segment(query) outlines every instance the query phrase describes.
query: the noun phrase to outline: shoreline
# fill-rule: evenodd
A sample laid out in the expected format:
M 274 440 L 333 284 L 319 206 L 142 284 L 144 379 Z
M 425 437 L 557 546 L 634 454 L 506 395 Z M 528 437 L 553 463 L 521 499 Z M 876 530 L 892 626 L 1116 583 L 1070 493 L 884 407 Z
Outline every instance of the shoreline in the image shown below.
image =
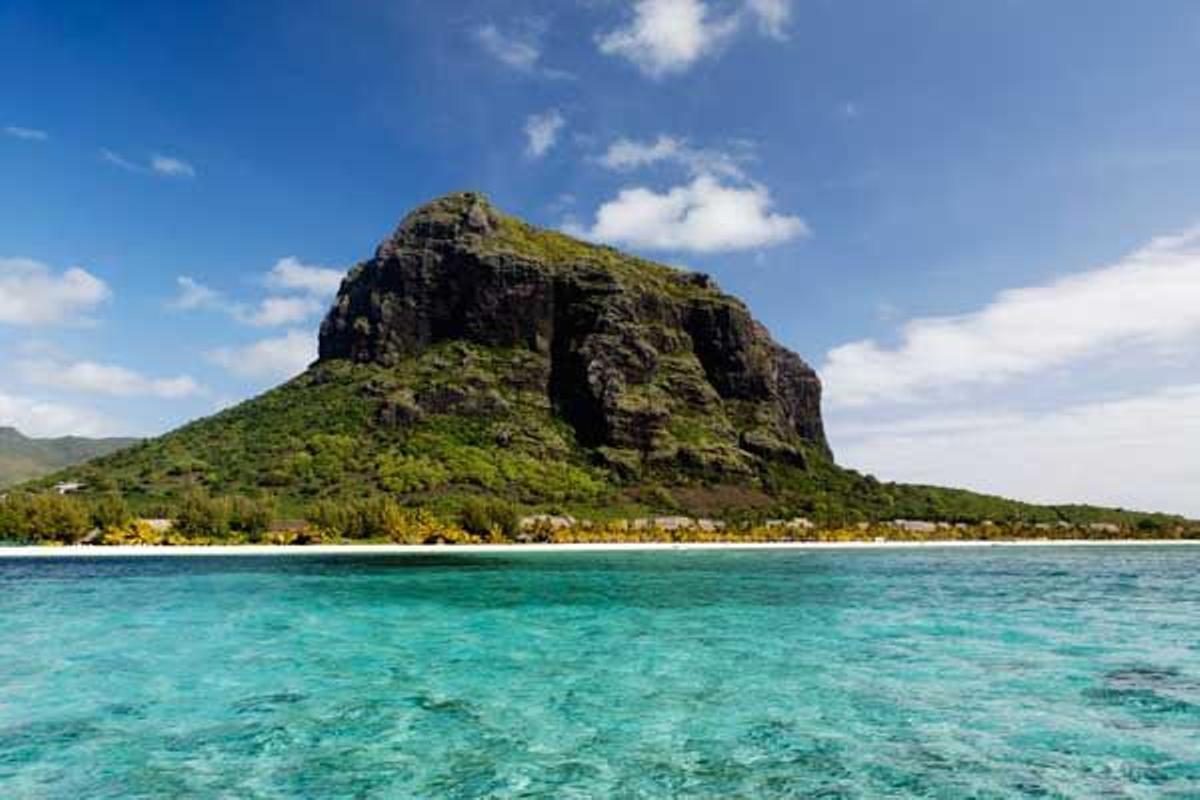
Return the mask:
M 1200 546 L 1200 540 L 1162 539 L 1062 539 L 1015 539 L 1008 540 L 855 541 L 835 542 L 661 542 L 609 543 L 421 545 L 384 544 L 250 545 L 140 545 L 0 546 L 0 559 L 17 558 L 195 557 L 258 556 L 486 554 L 520 553 L 740 550 L 871 550 L 894 549 L 1052 547 L 1107 547 Z

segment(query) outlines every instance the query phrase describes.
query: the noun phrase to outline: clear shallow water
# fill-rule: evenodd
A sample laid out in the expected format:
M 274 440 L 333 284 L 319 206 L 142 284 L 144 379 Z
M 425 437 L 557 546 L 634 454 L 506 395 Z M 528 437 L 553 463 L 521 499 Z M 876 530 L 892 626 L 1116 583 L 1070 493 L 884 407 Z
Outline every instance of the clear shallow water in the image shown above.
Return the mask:
M 169 796 L 442 797 L 1200 797 L 1200 548 L 1111 548 L 579 553 L 370 557 L 276 557 L 0 561 L 0 796 L 24 798 Z

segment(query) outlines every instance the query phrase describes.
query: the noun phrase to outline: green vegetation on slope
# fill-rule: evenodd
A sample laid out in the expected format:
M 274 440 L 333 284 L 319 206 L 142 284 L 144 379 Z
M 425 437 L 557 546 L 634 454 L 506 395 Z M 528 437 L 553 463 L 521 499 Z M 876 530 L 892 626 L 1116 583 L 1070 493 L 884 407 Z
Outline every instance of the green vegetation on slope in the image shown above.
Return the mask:
M 827 527 L 896 519 L 1009 524 L 1114 522 L 1130 527 L 1175 525 L 1177 518 L 1076 506 L 1037 506 L 960 490 L 886 483 L 836 466 L 818 453 L 805 451 L 803 463 L 758 465 L 738 450 L 745 472 L 731 476 L 728 461 L 706 462 L 704 454 L 732 448 L 729 422 L 722 415 L 674 417 L 662 436 L 642 451 L 597 452 L 578 446 L 571 428 L 555 416 L 543 391 L 547 361 L 534 352 L 454 342 L 436 346 L 394 368 L 335 361 L 320 363 L 297 378 L 253 400 L 160 437 L 29 485 L 44 490 L 57 480 L 84 482 L 84 500 L 116 493 L 139 515 L 175 518 L 194 497 L 238 497 L 269 504 L 278 519 L 310 519 L 321 502 L 327 519 L 337 518 L 336 507 L 386 498 L 409 510 L 424 509 L 438 520 L 457 520 L 479 500 L 500 498 L 522 513 L 553 512 L 601 521 L 655 514 L 683 513 L 747 524 L 772 518 L 805 517 Z M 646 399 L 647 405 L 670 409 L 670 391 Z
M 457 508 L 468 497 L 484 493 L 508 496 L 523 504 L 559 504 L 572 507 L 597 503 L 611 489 L 606 472 L 592 464 L 574 443 L 571 428 L 553 417 L 543 393 L 527 385 L 545 368 L 536 355 L 521 351 L 493 350 L 454 343 L 432 349 L 394 369 L 338 362 L 324 363 L 259 398 L 130 449 L 35 484 L 43 489 L 65 476 L 86 483 L 86 494 L 119 491 L 134 507 L 149 511 L 167 507 L 189 492 L 202 490 L 212 495 L 278 496 L 283 514 L 299 515 L 310 502 L 387 495 L 439 509 Z

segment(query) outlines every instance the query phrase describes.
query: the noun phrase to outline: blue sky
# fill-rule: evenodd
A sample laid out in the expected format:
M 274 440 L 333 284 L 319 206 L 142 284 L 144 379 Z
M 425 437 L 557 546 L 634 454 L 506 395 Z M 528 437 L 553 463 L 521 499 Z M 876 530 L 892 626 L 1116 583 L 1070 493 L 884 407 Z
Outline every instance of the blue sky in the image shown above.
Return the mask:
M 0 14 L 0 324 L 0 420 L 36 434 L 156 433 L 267 388 L 303 367 L 338 273 L 367 256 L 411 206 L 448 191 L 476 187 L 512 213 L 712 274 L 825 377 L 829 433 L 841 461 L 885 478 L 950 483 L 1040 500 L 1082 500 L 1200 513 L 1200 143 L 1200 6 L 1192 2 L 898 0 L 889 3 L 818 0 L 683 0 L 512 2 L 43 3 L 9 0 Z

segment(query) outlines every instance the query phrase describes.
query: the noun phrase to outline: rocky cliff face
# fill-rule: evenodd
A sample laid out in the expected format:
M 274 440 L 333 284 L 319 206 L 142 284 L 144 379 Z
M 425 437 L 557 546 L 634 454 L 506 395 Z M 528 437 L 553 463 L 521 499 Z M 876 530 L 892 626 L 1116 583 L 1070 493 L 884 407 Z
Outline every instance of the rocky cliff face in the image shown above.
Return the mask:
M 726 473 L 752 472 L 773 459 L 803 464 L 807 455 L 830 456 L 820 414 L 820 383 L 815 371 L 796 355 L 774 342 L 741 302 L 721 292 L 707 276 L 672 269 L 531 226 L 499 212 L 480 194 L 462 192 L 433 201 L 409 214 L 371 259 L 352 269 L 320 331 L 320 357 L 323 362 L 339 360 L 395 366 L 443 342 L 457 340 L 526 354 L 517 381 L 543 392 L 555 413 L 573 427 L 577 440 L 617 468 L 638 463 L 678 464 Z M 393 417 L 408 418 L 422 412 L 411 408 Z

